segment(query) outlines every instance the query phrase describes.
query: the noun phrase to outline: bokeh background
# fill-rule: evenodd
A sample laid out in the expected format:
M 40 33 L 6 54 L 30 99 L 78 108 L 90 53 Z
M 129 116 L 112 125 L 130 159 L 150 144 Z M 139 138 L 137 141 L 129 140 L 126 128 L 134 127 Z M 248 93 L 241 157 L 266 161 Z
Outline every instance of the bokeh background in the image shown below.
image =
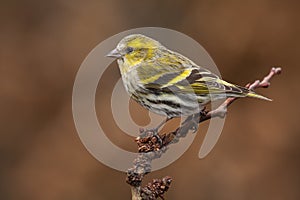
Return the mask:
M 0 199 L 47 200 L 88 199 L 92 200 L 109 199 L 131 199 L 130 188 L 125 182 L 125 174 L 108 168 L 93 158 L 87 151 L 78 137 L 72 117 L 71 103 L 73 83 L 81 62 L 98 43 L 119 32 L 135 27 L 155 26 L 173 29 L 189 35 L 203 45 L 213 58 L 225 79 L 243 85 L 266 74 L 272 65 L 283 65 L 283 74 L 273 79 L 271 88 L 258 91 L 273 99 L 272 103 L 250 99 L 239 100 L 231 106 L 221 137 L 211 154 L 203 160 L 198 160 L 198 153 L 208 123 L 202 124 L 193 144 L 181 158 L 168 167 L 148 175 L 145 182 L 168 175 L 173 177 L 174 181 L 167 195 L 167 199 L 206 199 L 210 200 L 255 199 L 293 200 L 300 199 L 300 150 L 299 101 L 300 25 L 300 4 L 294 0 L 280 1 L 264 0 L 242 1 L 235 0 L 225 1 L 198 1 L 194 0 L 184 1 L 173 0 L 131 1 L 114 0 L 106 1 L 69 1 L 5 0 L 0 2 L 0 110 L 1 127 L 0 138 Z M 113 64 L 106 73 L 106 79 L 101 80 L 108 88 L 97 93 L 97 111 L 103 111 L 107 116 L 102 123 L 109 132 L 110 139 L 123 148 L 135 151 L 136 147 L 131 137 L 123 134 L 114 123 L 108 106 L 112 88 L 110 81 L 115 81 L 120 77 L 117 66 Z M 142 126 L 149 120 L 146 112 L 132 102 L 131 110 L 134 119 Z

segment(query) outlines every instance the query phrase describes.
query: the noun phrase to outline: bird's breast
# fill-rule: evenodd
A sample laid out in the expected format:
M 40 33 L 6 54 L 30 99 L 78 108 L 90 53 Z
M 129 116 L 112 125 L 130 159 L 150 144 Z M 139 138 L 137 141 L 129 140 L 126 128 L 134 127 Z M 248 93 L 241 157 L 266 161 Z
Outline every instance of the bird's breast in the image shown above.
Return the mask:
M 140 88 L 141 88 L 139 79 L 135 70 L 131 70 L 126 73 L 123 73 L 122 76 L 123 83 L 126 90 L 129 94 L 130 95 L 136 96 L 137 93 Z

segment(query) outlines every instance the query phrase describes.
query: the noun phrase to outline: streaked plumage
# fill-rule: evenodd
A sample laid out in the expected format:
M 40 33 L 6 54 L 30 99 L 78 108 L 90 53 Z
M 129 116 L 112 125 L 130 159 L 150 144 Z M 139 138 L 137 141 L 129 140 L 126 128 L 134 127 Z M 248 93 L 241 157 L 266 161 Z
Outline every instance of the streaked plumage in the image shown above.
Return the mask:
M 220 79 L 219 77 L 208 70 L 195 64 L 194 62 L 182 55 L 168 49 L 155 40 L 140 34 L 133 34 L 122 39 L 114 50 L 108 54 L 108 56 L 118 58 L 117 60 L 121 73 L 124 85 L 127 91 L 131 96 L 135 100 L 143 106 L 151 111 L 159 114 L 168 116 L 169 118 L 182 116 L 186 116 L 197 113 L 201 108 L 212 100 L 229 97 L 253 97 L 268 100 L 267 98 L 250 91 L 246 88 L 232 84 Z

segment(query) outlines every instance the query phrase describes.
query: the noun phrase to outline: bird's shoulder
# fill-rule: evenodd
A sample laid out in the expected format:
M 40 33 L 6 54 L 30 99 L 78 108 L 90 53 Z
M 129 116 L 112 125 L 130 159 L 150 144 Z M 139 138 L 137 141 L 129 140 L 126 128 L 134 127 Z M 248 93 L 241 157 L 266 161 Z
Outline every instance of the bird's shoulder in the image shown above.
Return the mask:
M 186 71 L 193 71 L 193 74 L 206 73 L 210 74 L 212 73 L 208 70 L 195 64 L 193 61 L 179 53 L 170 50 L 165 48 L 161 49 L 159 49 L 152 53 L 153 56 L 149 56 L 144 62 L 140 62 L 136 68 L 139 76 L 143 79 L 148 77 L 155 76 L 174 74 L 174 75 Z M 189 73 L 184 73 L 187 74 Z

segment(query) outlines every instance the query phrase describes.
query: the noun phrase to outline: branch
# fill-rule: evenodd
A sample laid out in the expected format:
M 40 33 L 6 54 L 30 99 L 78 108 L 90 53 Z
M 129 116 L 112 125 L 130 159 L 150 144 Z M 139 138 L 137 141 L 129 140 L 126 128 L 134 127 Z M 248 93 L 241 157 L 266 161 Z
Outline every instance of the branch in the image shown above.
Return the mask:
M 254 81 L 252 84 L 248 83 L 245 87 L 251 90 L 254 90 L 258 88 L 267 88 L 271 85 L 270 81 L 275 75 L 279 75 L 281 73 L 282 69 L 279 67 L 275 68 L 274 66 L 270 71 L 268 75 L 264 77 L 262 81 L 258 80 Z M 204 116 L 202 118 L 200 122 L 210 119 L 214 117 L 221 117 L 221 118 L 225 117 L 226 113 L 227 113 L 227 109 L 234 101 L 238 99 L 238 97 L 233 97 L 235 98 L 229 98 L 224 101 L 218 108 L 209 112 Z
M 132 196 L 132 200 L 153 200 L 159 198 L 164 199 L 163 195 L 169 188 L 172 181 L 171 177 L 165 177 L 161 179 L 155 179 L 142 188 L 141 185 L 143 179 L 145 175 L 151 172 L 151 164 L 152 160 L 160 157 L 167 149 L 170 144 L 179 142 L 180 138 L 185 137 L 190 130 L 194 132 L 197 130 L 198 124 L 215 117 L 225 117 L 228 108 L 238 97 L 228 98 L 216 109 L 209 111 L 203 110 L 199 113 L 188 117 L 176 130 L 166 134 L 158 133 L 156 129 L 146 130 L 140 128 L 140 136 L 135 139 L 138 146 L 139 155 L 133 162 L 134 166 L 127 171 L 127 175 L 126 182 L 131 186 Z M 245 86 L 252 91 L 258 88 L 268 88 L 270 85 L 270 81 L 275 75 L 279 75 L 282 71 L 280 67 L 277 68 L 273 67 L 270 71 L 268 75 L 261 80 L 263 81 L 257 80 L 252 83 L 249 83 Z

